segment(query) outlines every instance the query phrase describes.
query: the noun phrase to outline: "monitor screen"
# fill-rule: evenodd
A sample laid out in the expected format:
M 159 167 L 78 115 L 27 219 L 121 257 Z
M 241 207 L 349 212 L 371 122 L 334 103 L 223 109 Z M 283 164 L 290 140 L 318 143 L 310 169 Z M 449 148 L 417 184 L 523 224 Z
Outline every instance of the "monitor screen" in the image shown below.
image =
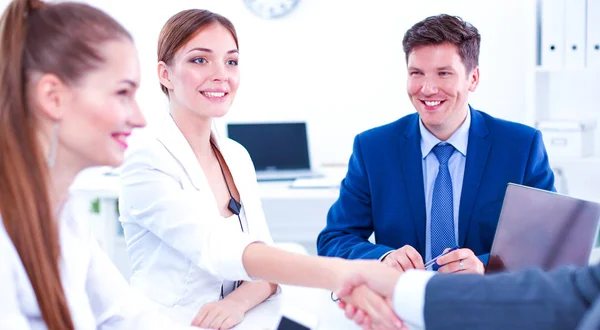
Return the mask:
M 228 137 L 236 141 L 245 147 L 250 155 L 257 171 L 293 170 L 300 169 L 310 169 L 310 162 L 309 158 L 307 136 L 305 123 L 237 123 L 233 124 L 228 124 Z

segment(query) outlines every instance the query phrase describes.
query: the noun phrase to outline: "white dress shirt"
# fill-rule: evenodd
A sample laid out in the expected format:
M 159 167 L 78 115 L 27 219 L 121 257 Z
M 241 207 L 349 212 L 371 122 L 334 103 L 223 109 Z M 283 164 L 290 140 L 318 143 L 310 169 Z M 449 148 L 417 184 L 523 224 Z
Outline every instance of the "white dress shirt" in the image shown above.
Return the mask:
M 439 169 L 439 161 L 432 151 L 435 146 L 443 141 L 440 140 L 427 130 L 421 120 L 419 120 L 419 126 L 421 137 L 422 164 L 425 195 L 426 217 L 425 252 L 424 261 L 425 263 L 437 256 L 431 256 L 431 208 L 432 204 L 433 190 Z M 455 241 L 458 242 L 458 229 L 459 209 L 465 169 L 469 132 L 471 121 L 470 111 L 467 111 L 467 115 L 465 120 L 455 133 L 445 142 L 452 144 L 456 149 L 448 161 L 448 165 L 453 187 L 453 205 L 454 225 Z M 381 256 L 379 260 L 383 260 L 387 255 L 393 252 L 393 250 Z
M 423 175 L 425 191 L 426 213 L 426 224 L 425 263 L 437 256 L 431 256 L 431 211 L 433 191 L 439 168 L 439 162 L 432 150 L 438 144 L 443 142 L 426 129 L 421 120 L 419 120 L 420 131 L 421 135 L 421 149 L 423 157 Z M 471 123 L 470 111 L 467 111 L 467 116 L 464 122 L 458 129 L 446 142 L 454 146 L 455 150 L 448 162 L 448 170 L 449 168 L 453 189 L 453 205 L 454 225 L 455 241 L 458 242 L 458 230 L 459 208 L 464 176 L 467 152 L 470 123 Z
M 421 329 L 425 327 L 424 316 L 425 293 L 427 284 L 435 272 L 410 269 L 401 276 L 396 283 L 393 299 L 395 313 L 408 325 L 413 329 Z M 453 202 L 455 238 L 458 243 L 458 222 L 460 199 L 462 188 L 465 168 L 469 131 L 471 121 L 470 112 L 468 110 L 466 119 L 456 132 L 446 141 L 454 146 L 456 150 L 449 160 L 448 164 L 453 186 Z M 431 210 L 433 190 L 439 167 L 439 163 L 436 156 L 430 151 L 441 141 L 427 130 L 421 121 L 419 121 L 421 137 L 421 149 L 423 157 L 423 172 L 426 202 L 426 251 L 425 262 L 431 260 L 431 246 L 431 235 L 430 231 L 431 221 Z
M 161 329 L 198 329 L 192 327 L 182 326 L 178 327 L 159 307 L 134 292 L 110 260 L 101 250 L 88 226 L 87 219 L 74 219 L 70 205 L 67 203 L 63 209 L 62 215 L 58 220 L 61 257 L 59 261 L 59 269 L 62 283 L 75 329 L 82 330 L 100 329 L 104 330 Z M 0 218 L 0 330 L 47 329 L 42 317 L 35 294 L 20 258 Z
M 220 138 L 213 132 L 210 137 L 221 153 L 231 173 L 240 196 L 242 206 L 241 217 L 245 223 L 245 231 L 241 232 L 238 217 L 223 218 L 207 179 L 191 147 L 171 116 L 167 115 L 155 131 L 141 131 L 147 136 L 137 137 L 140 143 L 127 152 L 121 173 L 120 215 L 132 268 L 131 285 L 156 302 L 168 308 L 172 317 L 188 325 L 204 304 L 220 300 L 221 286 L 230 287 L 230 281 L 252 281 L 242 263 L 243 252 L 250 243 L 259 241 L 273 244 L 261 205 L 259 189 L 253 164 L 247 151 L 235 141 L 225 138 Z

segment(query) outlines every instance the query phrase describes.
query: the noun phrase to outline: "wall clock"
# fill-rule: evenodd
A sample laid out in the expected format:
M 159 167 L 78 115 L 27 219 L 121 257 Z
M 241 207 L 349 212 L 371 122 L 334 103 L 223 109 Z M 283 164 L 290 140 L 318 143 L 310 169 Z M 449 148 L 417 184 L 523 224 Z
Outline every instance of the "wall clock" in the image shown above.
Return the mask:
M 280 18 L 287 15 L 293 11 L 296 7 L 300 0 L 243 0 L 245 4 L 252 13 L 262 18 L 267 19 L 271 19 Z

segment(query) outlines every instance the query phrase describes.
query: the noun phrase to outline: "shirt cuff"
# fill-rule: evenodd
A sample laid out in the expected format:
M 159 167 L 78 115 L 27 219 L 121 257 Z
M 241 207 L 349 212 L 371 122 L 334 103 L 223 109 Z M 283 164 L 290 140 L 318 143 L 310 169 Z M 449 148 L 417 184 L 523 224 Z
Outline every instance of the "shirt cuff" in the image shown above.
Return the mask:
M 379 259 L 379 261 L 383 261 L 384 258 L 391 253 L 395 251 L 394 250 L 390 250 L 392 251 L 389 251 L 382 255 Z
M 411 327 L 423 329 L 425 327 L 424 314 L 424 310 L 426 287 L 429 281 L 436 273 L 429 271 L 411 269 L 400 276 L 395 286 L 393 298 L 393 302 L 394 310 L 398 317 Z

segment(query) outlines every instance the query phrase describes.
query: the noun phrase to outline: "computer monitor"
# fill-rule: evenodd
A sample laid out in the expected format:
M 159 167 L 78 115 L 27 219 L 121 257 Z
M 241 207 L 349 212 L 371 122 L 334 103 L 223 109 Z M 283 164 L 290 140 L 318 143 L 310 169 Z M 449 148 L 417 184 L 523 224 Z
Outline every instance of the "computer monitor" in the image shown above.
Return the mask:
M 246 148 L 252 158 L 259 180 L 268 176 L 273 179 L 294 179 L 298 177 L 305 177 L 314 175 L 311 169 L 306 123 L 302 122 L 286 122 L 284 123 L 231 123 L 227 125 L 228 137 L 236 141 Z
M 564 265 L 584 266 L 588 264 L 591 252 L 596 240 L 600 215 L 600 204 L 575 198 L 557 193 L 510 183 L 507 188 L 498 224 L 485 273 L 492 273 L 516 270 L 533 267 L 537 267 L 547 270 Z

